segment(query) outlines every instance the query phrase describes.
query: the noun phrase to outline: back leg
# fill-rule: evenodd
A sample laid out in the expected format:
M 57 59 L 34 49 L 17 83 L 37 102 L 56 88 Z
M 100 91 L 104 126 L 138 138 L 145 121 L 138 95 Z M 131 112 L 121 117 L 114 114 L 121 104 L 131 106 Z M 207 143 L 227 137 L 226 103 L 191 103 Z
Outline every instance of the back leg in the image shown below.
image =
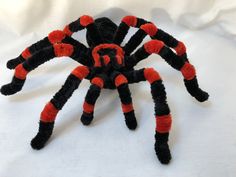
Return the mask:
M 104 86 L 104 80 L 102 76 L 102 75 L 94 77 L 91 81 L 91 85 L 85 97 L 85 100 L 83 106 L 83 113 L 81 117 L 81 122 L 85 125 L 89 125 L 92 121 L 94 117 L 94 110 L 95 104 L 100 94 L 101 90 Z
M 117 29 L 117 25 L 108 18 L 104 17 L 100 18 L 98 18 L 95 20 L 95 24 L 102 38 L 104 43 L 111 43 L 113 42 L 113 38 L 115 33 Z M 86 36 L 86 37 L 88 45 L 91 47 L 93 46 L 93 42 L 91 38 L 91 36 L 88 30 Z
M 61 110 L 65 104 L 72 95 L 74 91 L 78 88 L 81 81 L 84 78 L 89 74 L 89 70 L 87 67 L 83 66 L 79 66 L 70 74 L 65 83 L 62 87 L 54 96 L 50 101 L 44 108 L 42 112 L 40 117 L 39 128 L 37 135 L 32 139 L 31 144 L 32 148 L 38 150 L 44 147 L 46 143 L 50 137 L 53 131 L 54 123 L 59 110 Z
M 97 26 L 96 25 L 94 20 L 91 16 L 85 15 L 84 15 L 80 17 L 75 21 L 74 21 L 66 26 L 63 31 L 69 36 L 70 36 L 74 33 L 79 31 L 85 28 L 87 29 L 87 33 L 89 36 L 89 42 L 90 47 L 96 45 L 103 43 L 103 38 L 101 36 Z
M 179 41 L 169 34 L 160 29 L 159 29 L 152 23 L 145 20 L 141 18 L 138 18 L 134 16 L 125 16 L 122 20 L 116 32 L 116 34 L 114 38 L 114 43 L 120 45 L 123 40 L 128 32 L 129 28 L 132 27 L 139 28 L 139 29 L 130 39 L 124 47 L 125 53 L 128 55 L 132 53 L 139 45 L 148 34 L 152 39 L 157 39 L 163 41 L 168 47 L 172 48 L 176 51 L 177 55 L 183 57 L 183 59 L 187 60 L 186 49 L 186 48 L 183 42 Z

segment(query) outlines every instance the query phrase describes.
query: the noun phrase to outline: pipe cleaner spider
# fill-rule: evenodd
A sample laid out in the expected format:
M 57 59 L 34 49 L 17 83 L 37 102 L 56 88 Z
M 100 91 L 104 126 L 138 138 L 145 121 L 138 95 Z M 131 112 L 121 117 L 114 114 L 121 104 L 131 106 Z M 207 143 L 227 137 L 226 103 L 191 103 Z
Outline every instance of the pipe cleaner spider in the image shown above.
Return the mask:
M 184 78 L 184 83 L 189 93 L 199 101 L 202 102 L 208 99 L 208 94 L 199 88 L 194 67 L 189 62 L 187 58 L 185 45 L 170 35 L 158 28 L 152 23 L 140 18 L 133 16 L 127 16 L 123 18 L 119 26 L 114 23 L 108 18 L 99 18 L 95 20 L 89 16 L 85 15 L 66 26 L 63 31 L 56 30 L 52 32 L 45 38 L 25 49 L 19 57 L 8 61 L 7 66 L 10 69 L 15 69 L 15 73 L 11 83 L 2 86 L 1 93 L 5 95 L 10 95 L 14 94 L 22 89 L 28 73 L 45 62 L 57 57 L 68 56 L 83 65 L 74 69 L 69 76 L 62 87 L 46 105 L 41 113 L 39 125 L 39 130 L 36 136 L 32 139 L 31 144 L 32 148 L 37 149 L 42 149 L 52 133 L 56 116 L 59 112 L 83 79 L 90 79 L 91 85 L 85 98 L 81 120 L 84 125 L 89 125 L 93 119 L 95 103 L 100 93 L 102 88 L 111 89 L 117 89 L 120 99 L 127 127 L 132 130 L 136 128 L 137 124 L 133 107 L 132 100 L 128 84 L 136 83 L 142 81 L 148 81 L 151 86 L 151 92 L 155 107 L 156 128 L 155 132 L 155 148 L 156 154 L 161 163 L 167 164 L 170 160 L 171 156 L 168 144 L 168 137 L 172 122 L 169 108 L 166 99 L 166 94 L 164 86 L 158 72 L 151 68 L 146 68 L 135 70 L 134 66 L 152 54 L 158 54 L 170 65 L 181 72 Z M 86 28 L 87 30 L 86 36 L 89 48 L 71 37 L 72 34 Z M 122 48 L 121 44 L 131 26 L 139 29 L 129 40 Z M 148 34 L 152 39 L 151 40 L 135 51 L 134 51 Z

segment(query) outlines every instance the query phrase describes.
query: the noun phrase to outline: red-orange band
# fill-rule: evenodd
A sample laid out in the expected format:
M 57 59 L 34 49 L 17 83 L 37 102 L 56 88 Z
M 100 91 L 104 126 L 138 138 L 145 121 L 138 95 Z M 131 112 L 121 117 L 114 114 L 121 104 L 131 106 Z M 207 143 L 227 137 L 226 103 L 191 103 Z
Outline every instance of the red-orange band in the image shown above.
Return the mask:
M 40 119 L 44 122 L 53 122 L 55 120 L 56 116 L 59 111 L 59 110 L 56 109 L 54 105 L 50 102 L 49 103 L 48 102 L 41 113 L 41 117 Z
M 196 76 L 196 72 L 194 66 L 187 62 L 185 62 L 185 63 L 181 69 L 182 74 L 186 80 L 191 80 Z
M 24 80 L 25 80 L 28 73 L 28 71 L 24 68 L 22 64 L 20 64 L 15 68 L 15 72 L 14 76 L 19 79 Z
M 186 53 L 186 48 L 183 42 L 179 41 L 177 47 L 174 48 L 174 49 L 176 52 L 178 56 L 180 56 Z
M 102 78 L 98 77 L 94 77 L 91 81 L 91 83 L 96 85 L 101 88 L 103 88 L 104 84 L 104 82 Z
M 168 133 L 170 131 L 172 122 L 172 119 L 170 114 L 162 116 L 156 116 L 156 131 L 162 133 Z
M 146 68 L 144 71 L 144 75 L 146 80 L 151 84 L 155 81 L 160 80 L 161 80 L 161 78 L 158 72 L 156 71 L 152 68 Z
M 123 22 L 129 26 L 135 27 L 137 23 L 137 18 L 134 16 L 126 16 L 122 19 L 122 23 Z
M 86 77 L 89 73 L 89 71 L 88 67 L 84 66 L 79 66 L 73 70 L 72 73 L 72 74 L 81 80 Z
M 23 54 L 21 54 L 24 59 L 27 59 L 32 56 L 29 50 L 29 48 L 27 48 L 21 53 Z
M 125 113 L 133 111 L 133 104 L 131 103 L 129 104 L 123 104 L 121 105 L 122 107 L 123 112 Z
M 94 21 L 92 17 L 87 15 L 84 15 L 80 17 L 80 24 L 85 27 L 92 23 L 94 23 Z
M 120 74 L 115 78 L 115 83 L 116 87 L 118 87 L 123 84 L 126 83 L 128 83 L 128 81 L 126 77 L 124 75 Z
M 144 48 L 146 52 L 150 54 L 155 53 L 159 53 L 162 48 L 163 48 L 164 44 L 162 41 L 156 40 L 152 40 L 144 44 Z
M 63 31 L 66 35 L 70 36 L 74 33 L 69 29 L 69 25 L 65 26 L 65 28 L 63 30 Z
M 48 40 L 49 40 L 51 44 L 53 44 L 61 42 L 65 37 L 66 36 L 64 32 L 60 30 L 56 30 L 52 32 L 48 35 Z
M 69 44 L 65 44 L 61 43 L 62 44 L 55 44 L 53 45 L 54 49 L 55 56 L 59 57 L 66 56 L 71 56 L 74 50 L 74 47 L 73 46 Z
M 146 24 L 140 26 L 140 30 L 141 29 L 147 33 L 148 35 L 153 36 L 157 33 L 158 29 L 157 28 L 154 24 L 150 23 L 146 23 Z
M 124 58 L 124 53 L 123 49 L 119 46 L 114 44 L 101 44 L 97 46 L 93 49 L 92 54 L 93 58 L 95 63 L 94 66 L 99 67 L 101 66 L 100 57 L 100 55 L 98 53 L 99 50 L 103 49 L 107 49 L 107 48 L 111 49 L 115 49 L 116 51 L 116 56 L 117 54 L 120 58 L 117 60 L 121 59 L 122 61 Z M 117 61 L 118 63 L 121 61 Z M 107 56 L 102 56 L 105 57 Z
M 83 111 L 87 113 L 92 113 L 94 110 L 94 105 L 89 104 L 85 101 L 83 105 Z

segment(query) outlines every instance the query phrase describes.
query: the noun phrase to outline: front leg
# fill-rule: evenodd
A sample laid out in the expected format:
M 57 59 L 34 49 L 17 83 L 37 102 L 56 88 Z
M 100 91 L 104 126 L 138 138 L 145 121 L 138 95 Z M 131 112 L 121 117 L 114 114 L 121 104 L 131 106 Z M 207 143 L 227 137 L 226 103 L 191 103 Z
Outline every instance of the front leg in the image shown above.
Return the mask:
M 32 148 L 38 150 L 43 148 L 50 137 L 53 131 L 54 124 L 56 117 L 58 113 L 63 107 L 68 100 L 72 95 L 74 91 L 78 88 L 80 84 L 82 79 L 86 77 L 89 73 L 89 69 L 87 67 L 83 66 L 79 66 L 70 74 L 65 83 L 62 87 L 54 96 L 50 101 L 44 108 L 41 114 L 40 118 L 39 129 L 37 135 L 32 139 L 31 144 Z
M 128 81 L 126 77 L 124 75 L 117 73 L 113 73 L 114 83 L 118 91 L 121 102 L 122 110 L 124 114 L 125 118 L 125 122 L 127 126 L 130 130 L 132 130 L 136 129 L 137 125 L 137 122 L 134 111 L 133 106 L 131 95 L 128 85 Z
M 85 97 L 85 100 L 83 106 L 83 113 L 81 117 L 81 121 L 83 124 L 84 125 L 89 125 L 92 121 L 94 117 L 94 110 L 95 104 L 100 94 L 101 90 L 104 86 L 104 80 L 102 76 L 101 74 L 101 76 L 97 76 L 92 79 L 91 81 L 91 85 Z
M 155 148 L 156 154 L 159 160 L 162 164 L 167 164 L 169 163 L 171 159 L 171 155 L 168 143 L 169 132 L 171 127 L 172 119 L 170 114 L 170 110 L 167 103 L 166 96 L 165 88 L 159 75 L 158 72 L 151 68 L 147 68 L 143 69 L 133 71 L 124 74 L 130 83 L 137 83 L 141 81 L 147 81 L 150 83 L 151 87 L 151 92 L 153 100 L 155 105 L 154 109 L 155 109 L 156 128 L 155 133 Z

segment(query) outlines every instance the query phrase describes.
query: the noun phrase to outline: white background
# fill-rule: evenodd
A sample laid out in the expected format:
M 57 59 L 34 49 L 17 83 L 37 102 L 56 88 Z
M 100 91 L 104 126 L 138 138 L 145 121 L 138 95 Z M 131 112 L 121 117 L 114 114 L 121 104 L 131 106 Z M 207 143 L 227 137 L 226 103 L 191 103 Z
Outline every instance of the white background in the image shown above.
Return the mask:
M 236 45 L 235 41 L 236 29 L 236 0 L 169 0 L 108 0 L 69 0 L 46 1 L 40 0 L 0 0 L 0 85 L 10 82 L 13 72 L 7 69 L 5 65 L 8 60 L 19 55 L 25 47 L 39 40 L 55 29 L 62 29 L 68 23 L 76 19 L 83 14 L 88 14 L 97 17 L 107 16 L 119 24 L 120 19 L 127 14 L 135 15 L 152 21 L 160 28 L 168 32 L 186 43 L 189 59 L 196 66 L 200 86 L 210 93 L 210 100 L 202 104 L 197 102 L 187 93 L 183 84 L 181 74 L 170 67 L 158 56 L 154 54 L 135 68 L 154 67 L 159 71 L 164 81 L 173 118 L 173 125 L 170 138 L 170 146 L 173 158 L 169 165 L 161 165 L 155 156 L 154 147 L 154 132 L 155 124 L 153 104 L 150 93 L 149 85 L 145 83 L 130 85 L 139 126 L 136 131 L 130 131 L 126 128 L 120 106 L 120 102 L 116 91 L 104 90 L 97 103 L 94 122 L 88 127 L 83 126 L 80 122 L 83 100 L 89 85 L 88 81 L 84 81 L 59 114 L 53 135 L 46 147 L 40 151 L 33 151 L 29 144 L 32 137 L 37 133 L 39 116 L 45 104 L 61 86 L 72 69 L 76 67 L 77 63 L 67 58 L 56 59 L 45 64 L 30 74 L 22 91 L 11 97 L 0 96 L 0 177 L 14 177 L 18 176 L 29 177 L 75 176 L 88 177 L 155 177 L 190 177 L 234 177 L 236 173 L 236 118 L 235 109 Z M 85 32 L 80 32 L 73 37 L 85 43 Z

